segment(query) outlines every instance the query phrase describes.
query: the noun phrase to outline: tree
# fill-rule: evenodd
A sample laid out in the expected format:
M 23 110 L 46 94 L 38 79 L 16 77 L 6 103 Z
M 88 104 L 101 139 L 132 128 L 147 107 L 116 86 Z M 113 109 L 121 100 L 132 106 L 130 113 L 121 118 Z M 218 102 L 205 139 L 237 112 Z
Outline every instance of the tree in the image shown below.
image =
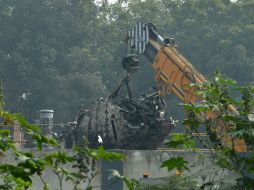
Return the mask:
M 183 123 L 187 125 L 186 130 L 187 134 L 174 135 L 172 139 L 167 143 L 171 147 L 185 146 L 190 149 L 194 149 L 193 140 L 197 138 L 202 145 L 210 150 L 211 161 L 221 168 L 237 173 L 240 176 L 237 180 L 237 187 L 244 189 L 252 189 L 254 185 L 253 182 L 253 163 L 254 159 L 253 148 L 254 137 L 253 132 L 254 128 L 253 115 L 253 102 L 254 89 L 252 85 L 240 87 L 235 86 L 235 81 L 223 78 L 220 73 L 216 72 L 214 78 L 209 82 L 199 85 L 195 85 L 198 90 L 197 94 L 204 99 L 200 102 L 193 105 L 189 104 L 185 104 L 184 107 L 189 113 Z M 171 170 L 175 168 L 182 170 L 185 166 L 186 162 L 182 160 L 177 162 L 171 158 L 170 160 L 164 161 L 162 167 L 167 167 Z M 243 139 L 248 148 L 246 153 L 240 153 L 235 149 L 234 144 L 237 139 Z M 193 133 L 199 133 L 202 127 L 205 127 L 208 138 L 207 140 L 202 139 L 202 137 L 196 137 L 192 136 Z M 229 111 L 229 105 L 237 106 L 237 111 Z M 215 112 L 215 117 L 211 119 L 207 115 Z M 225 134 L 230 137 L 230 141 L 225 142 Z M 207 186 L 214 185 L 214 182 L 208 182 L 211 184 L 206 184 Z M 178 160 L 183 158 L 173 158 Z M 223 179 L 219 184 L 223 184 Z
M 74 1 L 70 3 L 67 1 L 33 1 L 27 0 L 22 2 L 16 1 L 0 2 L 3 9 L 0 22 L 3 27 L 1 34 L 1 51 L 0 56 L 2 72 L 0 73 L 1 79 L 6 85 L 6 100 L 7 108 L 14 111 L 23 112 L 30 121 L 36 110 L 47 108 L 54 108 L 58 116 L 68 121 L 74 117 L 75 110 L 83 103 L 90 104 L 94 94 L 97 96 L 103 96 L 105 91 L 105 86 L 102 82 L 101 75 L 98 69 L 99 64 L 95 54 L 105 51 L 97 46 L 93 36 L 93 27 L 97 22 L 97 9 L 93 1 Z M 21 95 L 29 91 L 31 95 L 25 99 Z M 107 61 L 105 53 L 103 55 L 104 61 Z M 88 86 L 97 86 L 97 89 L 92 88 Z
M 152 22 L 162 34 L 175 38 L 179 50 L 207 77 L 211 76 L 215 68 L 219 68 L 227 75 L 235 79 L 241 84 L 253 81 L 253 54 L 253 10 L 253 1 L 202 0 L 186 1 L 160 0 L 132 1 L 119 1 L 110 5 L 107 1 L 97 4 L 91 0 L 63 1 L 43 0 L 34 2 L 30 0 L 21 1 L 13 0 L 11 1 L 0 1 L 1 10 L 0 21 L 2 28 L 0 38 L 1 42 L 0 47 L 0 78 L 6 86 L 6 109 L 15 111 L 23 112 L 28 120 L 32 121 L 35 111 L 46 108 L 55 110 L 56 122 L 63 118 L 66 121 L 73 120 L 77 108 L 82 104 L 88 107 L 96 98 L 107 95 L 124 74 L 121 67 L 121 59 L 125 52 L 125 46 L 124 42 L 126 31 L 134 26 L 137 21 Z M 148 62 L 142 58 L 141 70 L 133 78 L 133 90 L 138 94 L 147 90 L 150 86 L 154 86 L 153 71 Z M 26 99 L 21 98 L 24 93 L 30 94 Z M 171 98 L 172 103 L 178 101 Z M 171 106 L 173 111 L 175 107 Z

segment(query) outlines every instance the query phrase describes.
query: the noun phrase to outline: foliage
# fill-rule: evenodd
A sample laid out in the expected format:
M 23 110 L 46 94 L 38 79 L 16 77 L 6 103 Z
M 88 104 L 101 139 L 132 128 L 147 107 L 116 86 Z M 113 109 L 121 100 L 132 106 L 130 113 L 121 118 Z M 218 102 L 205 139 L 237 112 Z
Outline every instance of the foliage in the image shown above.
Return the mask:
M 58 179 L 59 183 L 59 189 L 63 190 L 63 181 L 72 181 L 74 190 L 83 189 L 79 186 L 86 184 L 85 189 L 90 190 L 93 188 L 91 184 L 92 180 L 98 173 L 96 166 L 96 162 L 101 159 L 108 160 L 123 160 L 125 157 L 121 154 L 107 151 L 100 147 L 97 149 L 89 149 L 85 139 L 79 147 L 75 147 L 73 153 L 69 153 L 62 150 L 48 153 L 44 155 L 38 155 L 31 152 L 27 152 L 17 149 L 14 141 L 11 139 L 10 130 L 7 128 L 6 130 L 0 129 L 0 148 L 1 156 L 12 153 L 12 155 L 16 161 L 13 163 L 0 163 L 0 174 L 1 182 L 0 189 L 10 190 L 13 189 L 27 189 L 33 185 L 33 177 L 38 176 L 44 185 L 43 190 L 50 190 L 49 184 L 43 178 L 43 172 L 46 168 L 50 168 L 54 172 Z M 38 151 L 42 151 L 45 145 L 57 148 L 59 146 L 55 140 L 45 137 L 38 126 L 29 124 L 20 114 L 11 114 L 5 111 L 1 107 L 0 111 L 1 125 L 9 127 L 17 122 L 22 126 L 24 133 L 30 135 L 31 139 L 36 141 Z M 68 165 L 72 165 L 72 170 L 68 169 Z M 1 105 L 4 105 L 1 100 Z M 124 180 L 128 180 L 126 177 Z M 2 92 L 1 88 L 0 92 Z
M 170 141 L 165 142 L 165 144 L 167 147 L 174 148 L 178 148 L 180 147 L 186 149 L 190 149 L 194 150 L 196 146 L 195 143 L 195 142 L 189 135 L 180 133 L 173 133 L 170 137 Z
M 189 163 L 181 157 L 176 157 L 178 158 L 171 158 L 165 161 L 164 160 L 161 166 L 161 168 L 166 167 L 168 170 L 169 171 L 173 170 L 175 168 L 180 171 L 187 170 L 189 170 L 187 166 L 185 165 Z
M 1 27 L 0 38 L 0 79 L 5 85 L 7 111 L 21 112 L 32 121 L 37 110 L 48 108 L 55 110 L 56 121 L 73 119 L 76 109 L 82 104 L 88 106 L 97 98 L 106 94 L 115 87 L 115 83 L 122 77 L 123 73 L 120 64 L 125 50 L 124 41 L 127 30 L 135 25 L 136 21 L 152 22 L 164 36 L 173 36 L 176 40 L 177 48 L 206 76 L 211 76 L 214 68 L 219 67 L 226 74 L 243 84 L 254 80 L 253 69 L 253 33 L 254 29 L 252 21 L 254 19 L 253 8 L 254 4 L 253 0 L 240 0 L 236 1 L 218 0 L 196 0 L 190 1 L 160 0 L 146 0 L 118 1 L 112 4 L 104 1 L 98 5 L 92 0 L 78 0 L 73 2 L 57 0 L 25 1 L 14 0 L 10 1 L 0 1 L 0 23 Z M 133 87 L 137 93 L 146 91 L 150 86 L 154 85 L 153 70 L 144 58 L 140 70 L 133 78 Z M 170 108 L 173 115 L 178 117 L 182 111 L 176 112 L 177 108 L 173 103 Z
M 39 175 L 41 171 L 45 169 L 46 165 L 44 160 L 34 156 L 32 153 L 19 150 L 16 148 L 15 143 L 11 138 L 10 134 L 10 130 L 1 130 L 0 135 L 0 150 L 2 155 L 4 155 L 11 150 L 19 161 L 15 164 L 1 163 L 0 166 L 0 174 L 2 179 L 5 184 L 1 185 L 4 189 L 13 189 L 15 186 L 15 189 L 26 189 L 32 185 L 32 175 Z M 11 125 L 19 122 L 23 124 L 24 129 L 37 143 L 38 150 L 41 150 L 42 144 L 46 144 L 55 146 L 56 142 L 52 139 L 48 139 L 43 135 L 38 127 L 28 124 L 21 115 L 16 114 L 11 114 L 5 111 L 1 108 L 0 112 L 1 124 L 7 125 Z M 1 101 L 1 106 L 3 103 Z
M 96 32 L 92 29 L 100 30 L 100 23 L 97 18 L 97 8 L 92 0 L 80 0 L 70 3 L 67 1 L 54 0 L 31 1 L 33 0 L 19 1 L 15 0 L 13 1 L 0 1 L 1 13 L 0 18 L 0 22 L 2 26 L 0 38 L 1 42 L 0 59 L 1 66 L 0 79 L 6 86 L 6 99 L 8 110 L 15 112 L 22 112 L 31 120 L 36 111 L 45 107 L 54 109 L 60 118 L 66 118 L 67 121 L 74 117 L 75 110 L 83 103 L 89 105 L 95 97 L 92 96 L 103 96 L 106 91 L 101 79 L 101 73 L 98 65 L 104 61 L 108 62 L 112 59 L 107 53 L 101 43 L 102 37 L 98 38 L 99 34 L 95 36 Z M 95 53 L 102 54 L 102 57 L 98 56 L 96 58 Z
M 169 176 L 171 177 L 167 177 L 155 179 L 157 181 L 152 182 L 152 184 L 150 184 L 144 180 L 144 181 L 140 183 L 140 184 L 137 188 L 137 190 L 145 190 L 149 189 L 156 190 L 164 190 L 168 189 L 173 190 L 195 190 L 199 189 L 199 188 L 196 182 L 190 177 L 185 177 L 173 176 Z
M 194 150 L 196 149 L 196 145 L 194 140 L 190 135 L 186 134 L 176 133 L 174 133 L 170 136 L 170 140 L 169 140 L 165 142 L 165 146 L 172 148 L 182 148 L 190 150 Z M 189 162 L 185 160 L 184 159 L 183 157 L 179 156 L 178 157 L 174 157 L 164 161 L 163 162 L 161 165 L 161 168 L 167 168 L 168 171 L 171 171 L 175 169 L 180 172 L 181 172 L 184 170 L 189 170 L 188 166 Z
M 193 105 L 189 104 L 184 105 L 188 113 L 187 119 L 184 120 L 184 124 L 188 126 L 186 130 L 189 135 L 193 133 L 199 133 L 202 127 L 205 127 L 208 136 L 208 140 L 204 140 L 200 136 L 192 137 L 192 139 L 197 138 L 202 145 L 209 149 L 212 154 L 212 161 L 221 168 L 236 172 L 240 177 L 237 181 L 239 187 L 247 189 L 252 189 L 254 184 L 253 183 L 254 170 L 253 165 L 254 160 L 253 147 L 254 137 L 253 133 L 254 129 L 254 124 L 252 120 L 250 120 L 253 109 L 253 100 L 254 88 L 251 84 L 243 87 L 236 87 L 235 81 L 230 80 L 223 78 L 219 72 L 216 72 L 212 81 L 201 85 L 197 84 L 193 84 L 196 86 L 200 100 L 198 103 Z M 167 143 L 170 145 L 177 145 L 186 143 L 183 141 L 184 135 L 179 138 L 173 138 L 173 142 Z M 247 152 L 244 152 L 244 144 L 247 144 Z M 232 106 L 237 106 L 237 110 Z M 177 167 L 177 164 L 171 166 Z
M 101 145 L 100 147 L 97 148 L 99 149 L 91 149 L 89 152 L 90 156 L 94 158 L 96 160 L 103 159 L 107 161 L 116 160 L 122 160 L 126 157 L 123 155 L 118 153 L 110 152 L 106 151 Z
M 254 57 L 253 35 L 254 5 L 254 0 L 239 0 L 235 1 L 223 0 L 196 0 L 190 1 L 160 0 L 146 0 L 118 1 L 112 5 L 103 0 L 99 7 L 93 0 L 62 1 L 58 0 L 43 0 L 39 1 L 27 0 L 22 1 L 14 0 L 10 1 L 0 1 L 0 23 L 1 27 L 0 36 L 0 80 L 4 82 L 7 96 L 6 101 L 7 110 L 24 113 L 26 117 L 32 120 L 35 111 L 45 107 L 54 109 L 58 120 L 62 118 L 66 121 L 72 119 L 77 108 L 82 104 L 89 106 L 97 96 L 104 96 L 111 89 L 121 76 L 120 63 L 124 50 L 124 38 L 126 30 L 130 28 L 138 21 L 152 22 L 163 34 L 174 36 L 179 50 L 206 76 L 210 76 L 216 66 L 221 68 L 222 72 L 237 80 L 241 84 L 254 81 L 253 63 Z M 235 101 L 224 86 L 218 84 L 233 81 L 223 81 L 219 75 L 212 83 L 197 87 L 201 89 L 200 96 L 204 96 L 207 101 L 196 105 L 184 105 L 190 112 L 189 119 L 184 122 L 191 126 L 190 131 L 197 131 L 200 125 L 212 126 L 219 120 L 235 126 L 229 129 L 228 134 L 234 138 L 243 138 L 252 150 L 253 148 L 252 130 L 253 126 L 247 118 L 251 117 L 250 112 L 253 102 L 251 97 L 252 91 L 252 86 L 235 89 L 243 94 L 242 101 Z M 253 155 L 246 157 L 241 157 L 230 149 L 226 151 L 212 128 L 206 127 L 211 141 L 222 157 L 217 162 L 227 168 L 238 170 L 246 179 L 250 180 L 245 173 L 253 169 L 242 163 L 252 162 Z M 136 77 L 144 80 L 134 80 L 133 89 L 143 91 L 153 84 L 153 70 L 145 62 Z M 26 126 L 26 130 L 37 142 L 38 148 L 42 149 L 42 143 L 56 144 L 52 141 L 43 137 L 34 127 Z M 4 144 L 0 148 L 4 151 L 10 149 L 16 151 L 9 138 L 8 132 L 3 130 L 0 141 Z M 2 122 L 10 123 L 18 119 L 22 122 L 22 118 L 17 115 L 14 117 L 9 113 L 1 111 L 0 116 L 4 118 Z M 215 120 L 202 119 L 199 115 L 210 110 L 221 112 Z M 227 104 L 232 104 L 239 107 L 239 114 L 229 114 L 226 110 Z M 189 136 L 178 136 L 170 146 L 181 146 L 179 142 L 189 141 Z M 170 106 L 175 117 L 176 107 Z M 208 149 L 212 146 L 208 143 L 203 142 Z M 188 148 L 192 147 L 191 143 L 183 145 Z M 235 161 L 238 167 L 231 168 Z M 12 178 L 6 178 L 6 182 L 11 182 Z M 229 158 L 238 158 L 233 162 Z M 102 155 L 96 151 L 95 156 Z
M 124 176 L 120 175 L 118 171 L 116 170 L 111 170 L 111 174 L 110 178 L 115 177 L 123 181 L 126 185 L 129 190 L 135 190 L 139 183 L 136 179 L 130 179 Z

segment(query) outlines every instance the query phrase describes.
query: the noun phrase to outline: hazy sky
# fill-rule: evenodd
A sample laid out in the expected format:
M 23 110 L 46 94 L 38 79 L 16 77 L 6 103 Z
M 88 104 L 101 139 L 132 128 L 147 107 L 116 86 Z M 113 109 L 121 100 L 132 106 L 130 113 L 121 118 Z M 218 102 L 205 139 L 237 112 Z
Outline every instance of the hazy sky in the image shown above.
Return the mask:
M 108 0 L 109 3 L 113 3 L 117 1 L 118 0 Z M 101 1 L 102 0 L 98 0 L 94 1 L 99 3 Z
M 113 3 L 117 1 L 118 0 L 109 0 L 109 3 Z

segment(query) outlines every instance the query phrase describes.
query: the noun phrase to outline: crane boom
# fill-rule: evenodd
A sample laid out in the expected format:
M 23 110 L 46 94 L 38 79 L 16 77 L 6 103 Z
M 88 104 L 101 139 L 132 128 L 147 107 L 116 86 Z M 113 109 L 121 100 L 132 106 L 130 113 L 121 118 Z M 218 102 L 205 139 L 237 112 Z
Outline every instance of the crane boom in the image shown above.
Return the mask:
M 178 52 L 174 45 L 174 39 L 170 38 L 165 38 L 160 35 L 154 25 L 150 23 L 146 24 L 139 22 L 132 30 L 128 31 L 127 42 L 131 49 L 132 53 L 144 54 L 148 60 L 152 63 L 155 73 L 155 78 L 157 82 L 160 87 L 160 94 L 164 95 L 164 87 L 169 92 L 173 92 L 180 100 L 186 103 L 194 104 L 203 99 L 197 96 L 195 87 L 191 86 L 192 83 L 198 84 L 202 84 L 208 80 L 186 59 L 186 58 Z M 228 146 L 233 147 L 236 151 L 240 152 L 244 152 L 248 149 L 244 141 L 240 139 L 233 140 L 227 133 L 227 126 L 219 127 L 224 129 L 222 131 L 225 133 L 220 134 L 220 137 L 224 143 Z M 216 113 L 208 113 L 205 115 L 211 119 L 216 118 Z M 232 112 L 237 112 L 234 106 L 231 105 L 227 108 Z
M 184 57 L 180 54 L 174 46 L 174 40 L 169 38 L 164 38 L 157 32 L 155 27 L 151 24 L 146 24 L 138 23 L 128 34 L 129 43 L 132 49 L 132 51 L 136 51 L 138 53 L 143 53 L 153 65 L 155 71 L 156 79 L 158 83 L 162 82 L 167 89 L 165 89 L 169 92 L 173 91 L 180 99 L 186 103 L 194 104 L 196 98 L 193 87 L 190 87 L 190 84 L 194 83 L 201 84 L 206 81 L 205 77 Z M 135 30 L 141 28 L 146 32 L 141 36 L 135 36 L 143 33 Z

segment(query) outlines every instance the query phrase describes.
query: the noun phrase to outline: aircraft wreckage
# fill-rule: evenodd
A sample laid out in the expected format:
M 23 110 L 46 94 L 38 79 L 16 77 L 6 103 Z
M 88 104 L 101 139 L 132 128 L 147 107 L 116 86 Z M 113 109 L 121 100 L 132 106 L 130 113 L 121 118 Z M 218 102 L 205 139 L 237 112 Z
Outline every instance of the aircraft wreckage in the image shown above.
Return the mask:
M 77 141 L 80 141 L 84 133 L 86 135 L 89 142 L 92 147 L 96 147 L 97 143 L 98 135 L 102 137 L 103 141 L 103 146 L 107 148 L 139 149 L 153 149 L 161 145 L 164 139 L 170 132 L 174 126 L 174 121 L 170 118 L 166 118 L 165 111 L 166 106 L 162 98 L 158 94 L 157 92 L 137 98 L 130 97 L 126 98 L 119 98 L 117 95 L 120 89 L 124 84 L 128 85 L 128 75 L 120 85 L 106 100 L 102 99 L 98 99 L 92 110 L 82 109 L 79 112 L 77 119 L 77 130 L 79 133 Z
M 98 134 L 103 140 L 103 147 L 108 148 L 135 149 L 154 149 L 160 146 L 166 137 L 175 126 L 173 119 L 165 115 L 166 105 L 163 98 L 157 91 L 150 94 L 144 94 L 140 97 L 133 97 L 133 94 L 130 81 L 131 81 L 130 74 L 138 69 L 139 62 L 136 55 L 128 55 L 123 58 L 122 63 L 123 67 L 127 72 L 126 76 L 115 90 L 111 93 L 107 99 L 99 98 L 96 102 L 92 109 L 90 110 L 81 107 L 78 113 L 77 120 L 77 125 L 76 127 L 79 132 L 76 136 L 77 145 L 81 140 L 84 134 L 87 138 L 91 147 L 96 147 L 98 144 Z M 119 96 L 120 92 L 125 87 L 126 87 L 128 95 L 126 99 L 125 96 Z
M 126 70 L 126 76 L 115 90 L 105 99 L 101 98 L 97 100 L 96 104 L 89 110 L 85 108 L 80 108 L 77 118 L 76 132 L 78 131 L 75 138 L 76 144 L 79 144 L 84 134 L 87 138 L 91 147 L 96 147 L 98 144 L 98 136 L 103 139 L 103 147 L 108 148 L 135 149 L 154 149 L 160 146 L 166 137 L 175 126 L 174 120 L 165 114 L 166 104 L 158 89 L 150 94 L 144 94 L 139 97 L 134 97 L 131 86 L 131 74 L 139 69 L 138 53 L 144 53 L 148 59 L 152 62 L 155 56 L 156 52 L 154 52 L 149 40 L 153 40 L 155 34 L 152 27 L 145 25 L 139 23 L 135 28 L 128 32 L 128 38 L 126 41 L 126 53 L 122 61 L 123 70 Z M 127 96 L 121 96 L 120 92 L 125 86 L 127 90 Z M 141 45 L 141 41 L 137 41 L 138 37 L 137 35 L 143 39 Z M 128 45 L 130 46 L 128 54 Z

